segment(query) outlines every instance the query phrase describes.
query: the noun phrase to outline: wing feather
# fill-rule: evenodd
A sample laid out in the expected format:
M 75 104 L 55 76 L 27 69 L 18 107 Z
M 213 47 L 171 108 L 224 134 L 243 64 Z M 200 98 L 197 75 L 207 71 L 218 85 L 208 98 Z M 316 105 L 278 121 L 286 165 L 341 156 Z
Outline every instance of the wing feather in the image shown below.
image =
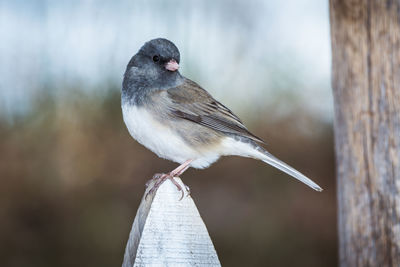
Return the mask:
M 232 111 L 222 104 L 214 99 L 210 94 L 195 83 L 193 81 L 186 79 L 182 85 L 167 90 L 168 96 L 170 100 L 169 108 L 171 115 L 177 118 L 185 119 L 212 129 L 221 132 L 246 137 L 258 142 L 264 143 L 264 141 L 247 130 L 247 129 L 236 115 Z

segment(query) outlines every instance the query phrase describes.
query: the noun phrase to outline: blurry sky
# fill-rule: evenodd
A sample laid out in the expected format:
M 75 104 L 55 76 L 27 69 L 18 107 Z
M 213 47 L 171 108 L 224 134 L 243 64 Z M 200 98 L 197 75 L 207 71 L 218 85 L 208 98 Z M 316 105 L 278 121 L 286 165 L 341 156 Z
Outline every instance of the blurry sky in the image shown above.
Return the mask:
M 29 111 L 29 102 L 40 93 L 45 92 L 59 96 L 73 92 L 72 88 L 79 88 L 96 94 L 120 85 L 127 62 L 146 40 L 162 36 L 173 41 L 181 51 L 181 72 L 198 83 L 235 111 L 261 109 L 279 100 L 283 101 L 276 113 L 294 112 L 297 105 L 301 105 L 329 121 L 332 115 L 330 83 L 330 51 L 328 1 L 312 0 L 263 1 L 259 0 L 243 1 L 238 0 L 206 1 L 184 0 L 142 0 L 136 1 L 80 0 L 59 1 L 45 0 L 0 0 L 0 114 L 9 115 Z

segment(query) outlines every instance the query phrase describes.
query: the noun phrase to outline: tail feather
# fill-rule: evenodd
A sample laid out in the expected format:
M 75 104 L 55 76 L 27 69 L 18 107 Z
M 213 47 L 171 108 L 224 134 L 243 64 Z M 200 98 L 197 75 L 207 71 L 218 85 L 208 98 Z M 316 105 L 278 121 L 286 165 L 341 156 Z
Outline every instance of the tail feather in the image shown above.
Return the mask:
M 310 179 L 298 171 L 288 165 L 271 154 L 264 149 L 263 149 L 262 153 L 262 157 L 260 158 L 263 162 L 267 163 L 284 172 L 288 174 L 307 185 L 313 189 L 319 192 L 323 190 L 323 189 Z
M 248 138 L 239 136 L 234 136 L 234 138 L 226 138 L 223 144 L 226 149 L 224 155 L 235 155 L 240 156 L 249 157 L 261 160 L 290 175 L 317 191 L 321 191 L 324 190 L 310 179 L 301 173 L 280 160 L 271 154 L 261 146 L 254 141 Z

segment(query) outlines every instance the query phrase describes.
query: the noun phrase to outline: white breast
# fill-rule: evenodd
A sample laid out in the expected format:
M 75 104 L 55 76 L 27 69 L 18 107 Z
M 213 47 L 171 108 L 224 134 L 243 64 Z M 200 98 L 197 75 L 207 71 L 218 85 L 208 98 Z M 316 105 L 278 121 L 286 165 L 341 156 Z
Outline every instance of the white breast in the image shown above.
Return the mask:
M 199 154 L 199 152 L 187 145 L 181 137 L 172 129 L 156 120 L 153 117 L 150 113 L 143 108 L 127 104 L 123 104 L 122 107 L 124 121 L 132 137 L 140 143 L 155 153 L 160 157 L 176 162 L 181 163 L 189 159 L 195 160 L 191 165 L 192 167 L 199 168 L 203 168 L 208 166 L 213 162 L 217 160 L 219 156 L 213 153 L 209 155 L 205 155 Z

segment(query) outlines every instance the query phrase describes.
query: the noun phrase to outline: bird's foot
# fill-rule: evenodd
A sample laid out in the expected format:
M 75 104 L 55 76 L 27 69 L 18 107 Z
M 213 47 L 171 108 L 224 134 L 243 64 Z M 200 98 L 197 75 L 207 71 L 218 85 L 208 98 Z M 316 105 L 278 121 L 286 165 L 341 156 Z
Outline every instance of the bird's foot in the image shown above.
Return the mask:
M 172 173 L 164 174 L 162 174 L 158 173 L 154 175 L 153 178 L 146 183 L 146 187 L 148 187 L 150 182 L 154 180 L 156 180 L 156 181 L 152 187 L 148 192 L 145 197 L 147 200 L 147 196 L 150 194 L 153 194 L 154 192 L 158 190 L 158 189 L 161 185 L 164 182 L 168 179 L 170 179 L 172 183 L 176 186 L 179 191 L 181 191 L 182 195 L 180 199 L 181 200 L 183 199 L 184 195 L 184 191 L 181 185 L 173 178 L 177 177 L 170 174 Z
M 189 186 L 185 185 L 186 193 L 187 191 L 187 196 L 190 196 L 191 194 L 191 192 Z
M 147 188 L 153 181 L 162 178 L 160 177 L 166 174 L 161 173 L 157 173 L 155 174 L 154 174 L 152 178 L 146 182 L 145 187 Z

